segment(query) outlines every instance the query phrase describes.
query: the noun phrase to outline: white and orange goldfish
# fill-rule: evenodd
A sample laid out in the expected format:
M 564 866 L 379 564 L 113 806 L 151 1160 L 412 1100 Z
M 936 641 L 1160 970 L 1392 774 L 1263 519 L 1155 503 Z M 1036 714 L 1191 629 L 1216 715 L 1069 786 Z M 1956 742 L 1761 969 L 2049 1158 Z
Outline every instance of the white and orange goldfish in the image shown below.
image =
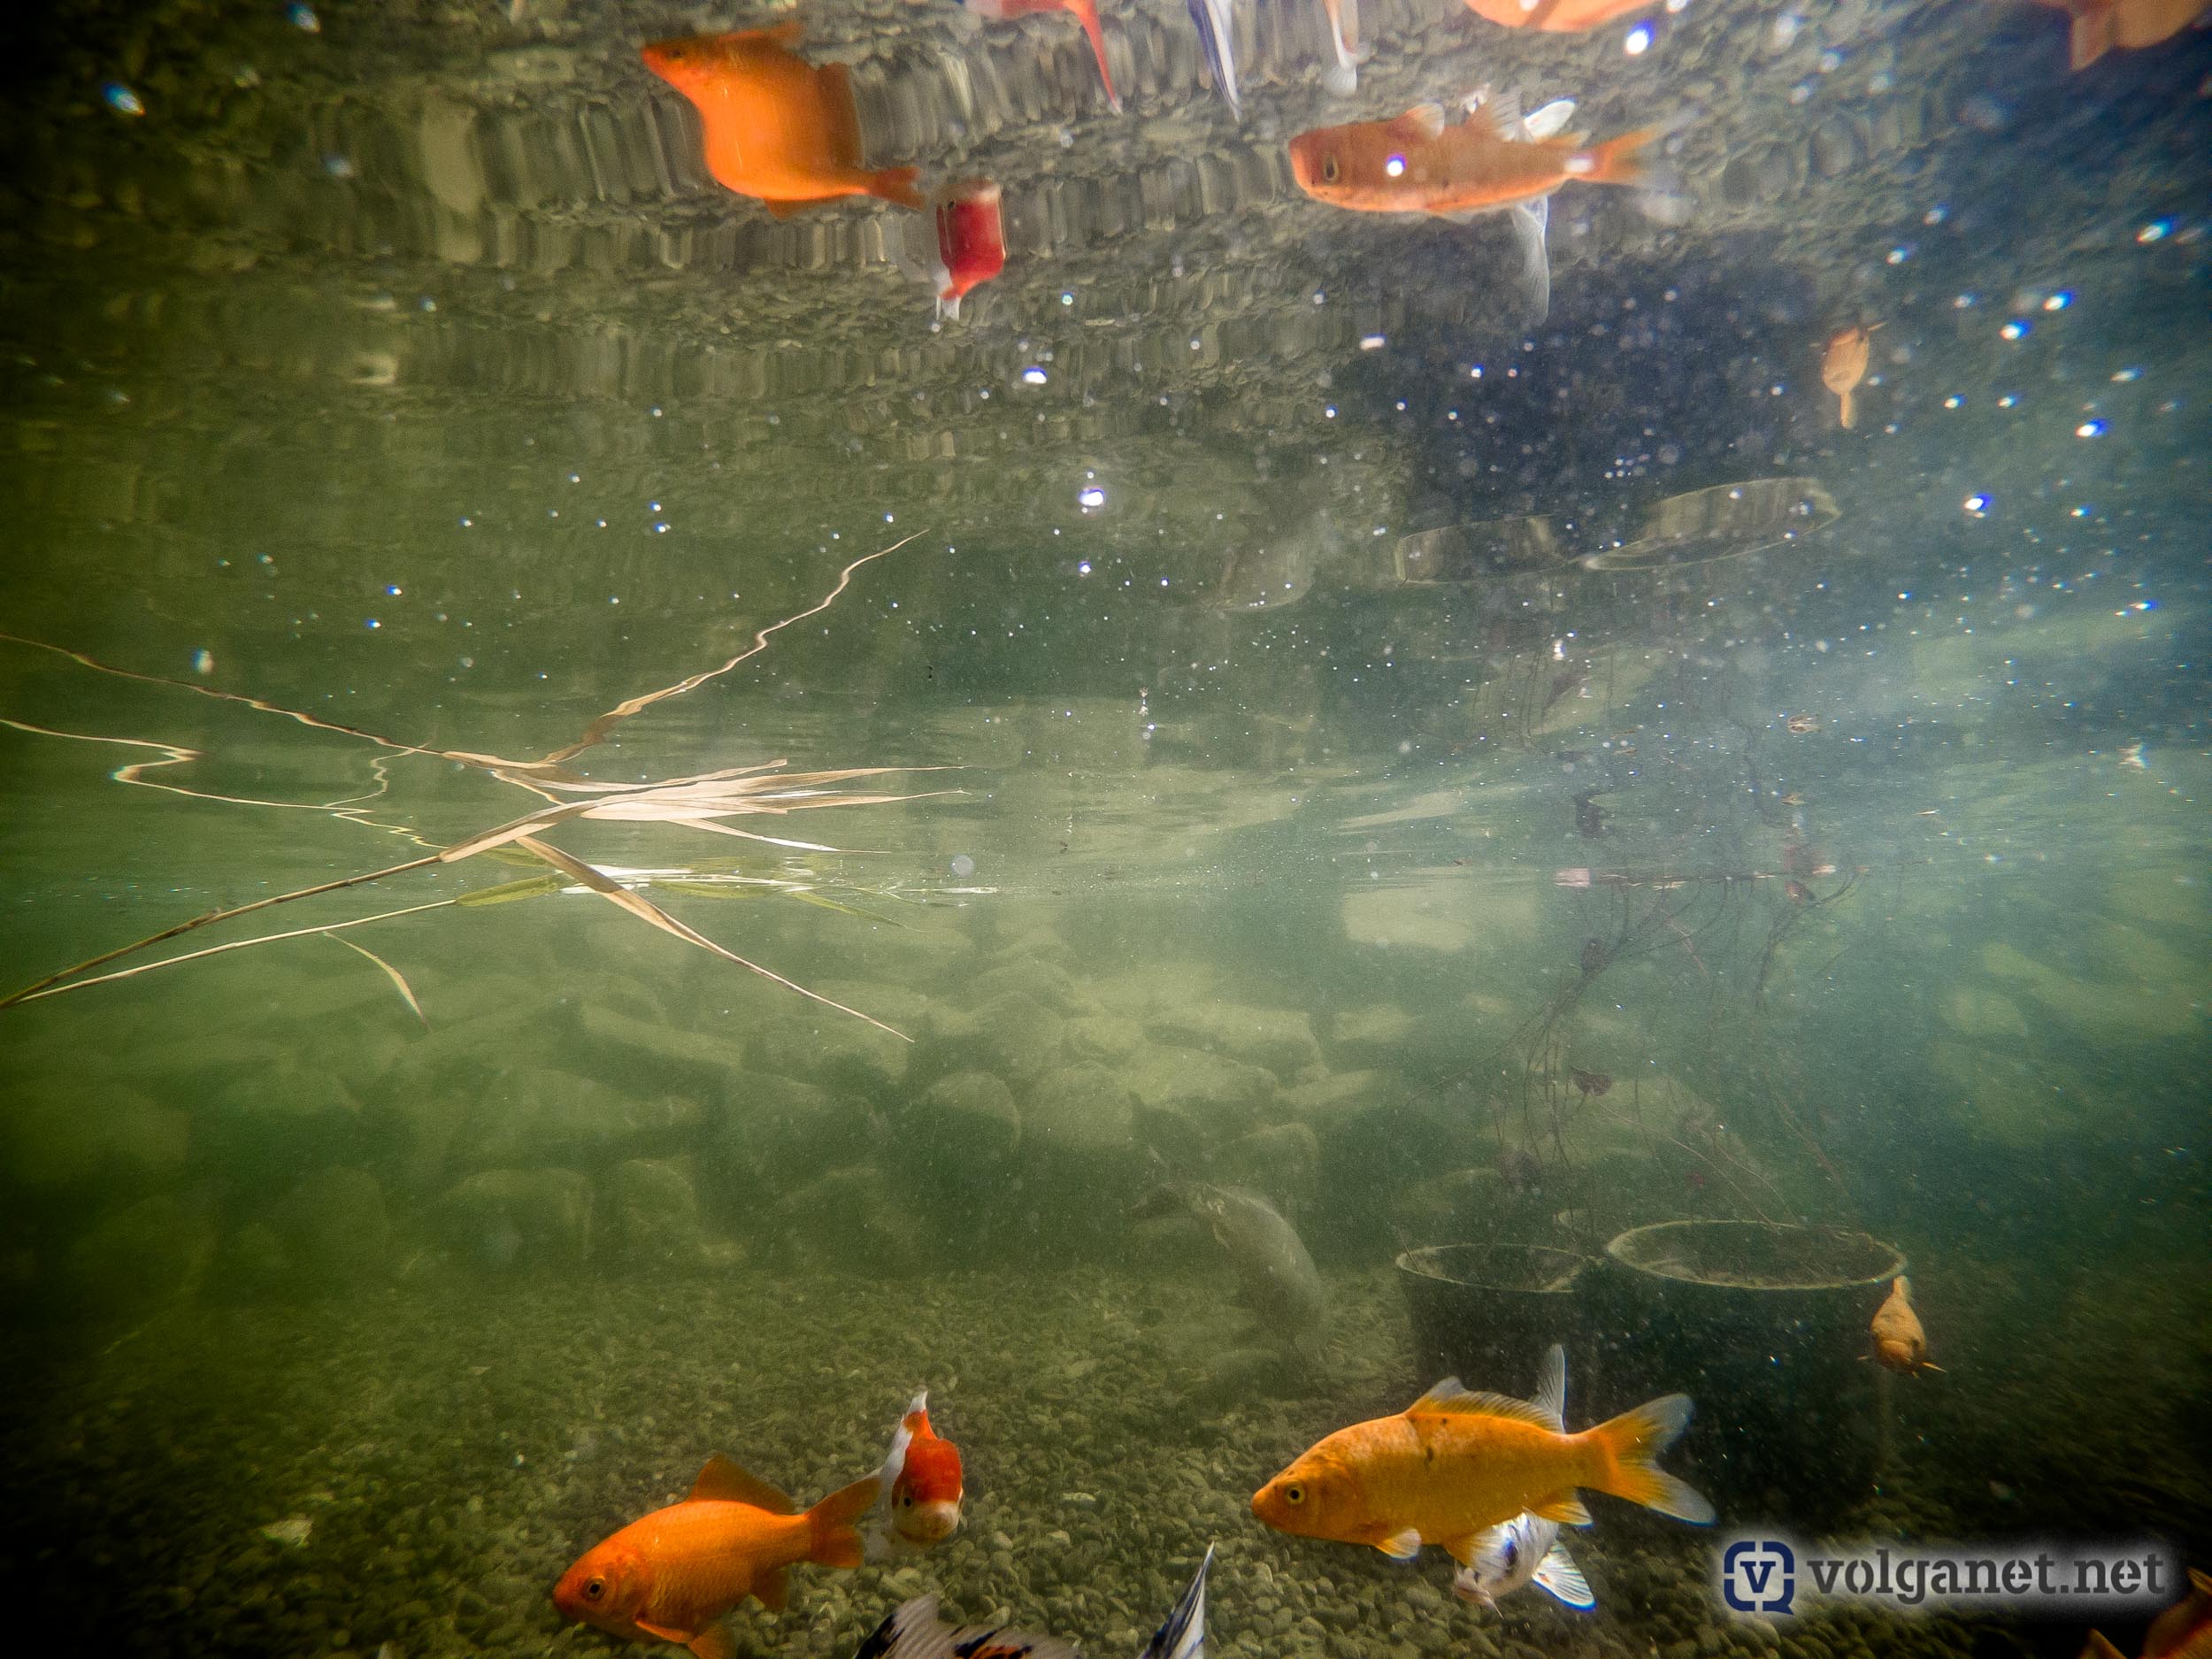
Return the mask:
M 718 1455 L 707 1461 L 688 1496 L 624 1527 L 588 1551 L 570 1567 L 552 1593 L 556 1606 L 565 1616 L 629 1640 L 662 1641 L 687 1646 L 698 1659 L 735 1659 L 735 1642 L 721 1618 L 749 1594 L 775 1610 L 785 1605 L 787 1568 L 804 1561 L 842 1569 L 860 1566 L 864 1549 L 854 1523 L 876 1502 L 882 1487 L 875 1473 L 833 1493 L 802 1514 L 784 1494 Z
M 644 64 L 695 106 L 704 125 L 704 160 L 710 174 L 728 189 L 760 200 L 779 218 L 806 205 L 855 196 L 873 196 L 917 211 L 926 204 L 916 187 L 918 169 L 909 166 L 872 170 L 863 167 L 857 116 L 845 65 L 810 65 L 792 50 L 803 36 L 802 25 L 789 20 L 768 29 L 661 41 L 641 49 Z
M 1322 0 L 1334 57 L 1333 64 L 1323 73 L 1324 84 L 1337 96 L 1347 96 L 1356 89 L 1357 65 L 1362 57 L 1357 45 L 1358 17 L 1356 0 Z
M 1400 1560 L 1412 1560 L 1425 1544 L 1441 1544 L 1463 1566 L 1472 1563 L 1485 1532 L 1527 1511 L 1540 1519 L 1580 1525 L 1591 1519 L 1576 1488 L 1605 1492 L 1694 1524 L 1709 1523 L 1715 1513 L 1705 1497 L 1657 1466 L 1656 1459 L 1686 1428 L 1693 1408 L 1686 1395 L 1665 1395 L 1581 1433 L 1568 1433 L 1552 1405 L 1468 1390 L 1448 1378 L 1397 1416 L 1355 1424 L 1317 1442 L 1256 1493 L 1250 1507 L 1263 1523 L 1294 1535 L 1363 1545 Z
M 897 1554 L 926 1548 L 950 1536 L 959 1525 L 964 1493 L 963 1460 L 957 1448 L 932 1429 L 926 1390 L 915 1394 L 895 1432 L 880 1474 L 888 1509 L 887 1531 L 881 1535 L 883 1554 Z

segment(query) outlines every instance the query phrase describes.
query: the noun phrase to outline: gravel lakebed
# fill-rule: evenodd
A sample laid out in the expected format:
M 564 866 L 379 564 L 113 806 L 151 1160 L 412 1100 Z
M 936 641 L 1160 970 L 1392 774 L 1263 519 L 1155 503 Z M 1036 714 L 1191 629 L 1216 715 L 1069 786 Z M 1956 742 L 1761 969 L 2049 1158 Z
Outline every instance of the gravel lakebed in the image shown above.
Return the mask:
M 1402 1406 L 1420 1386 L 1388 1274 L 1331 1275 L 1336 1316 L 1328 1354 L 1307 1377 L 1213 1362 L 1247 1340 L 1218 1275 L 1090 1271 L 895 1278 L 747 1274 L 665 1283 L 554 1275 L 488 1288 L 425 1285 L 326 1303 L 181 1307 L 73 1352 L 58 1335 L 7 1379 L 0 1463 L 13 1498 L 0 1532 L 0 1561 L 52 1606 L 97 1607 L 102 1643 L 131 1654 L 379 1655 L 658 1653 L 560 1620 L 549 1589 L 580 1550 L 641 1513 L 680 1496 L 710 1452 L 722 1451 L 807 1503 L 879 1462 L 895 1414 L 915 1387 L 927 1386 L 936 1425 L 963 1448 L 969 1492 L 962 1531 L 928 1555 L 847 1572 L 801 1567 L 784 1615 L 747 1602 L 733 1619 L 741 1654 L 843 1657 L 898 1600 L 935 1590 L 951 1615 L 1052 1632 L 1098 1659 L 1133 1654 L 1213 1543 L 1209 1643 L 1217 1656 L 1662 1655 L 2024 1651 L 2001 1629 L 1843 1613 L 1798 1621 L 1788 1632 L 1724 1621 L 1707 1586 L 1711 1535 L 1640 1517 L 1600 1498 L 1596 1526 L 1568 1537 L 1600 1600 L 1595 1614 L 1569 1613 L 1531 1589 L 1492 1612 L 1455 1602 L 1442 1551 L 1401 1568 L 1374 1552 L 1277 1536 L 1248 1515 L 1250 1492 L 1323 1432 Z

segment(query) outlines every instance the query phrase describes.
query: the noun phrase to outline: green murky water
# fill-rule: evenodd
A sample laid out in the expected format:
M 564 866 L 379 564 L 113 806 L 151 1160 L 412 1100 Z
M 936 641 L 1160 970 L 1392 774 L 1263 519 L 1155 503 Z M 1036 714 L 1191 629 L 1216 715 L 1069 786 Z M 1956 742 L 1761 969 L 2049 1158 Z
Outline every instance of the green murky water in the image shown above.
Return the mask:
M 2212 1530 L 2208 1215 L 2207 231 L 2212 36 L 2200 30 L 2068 73 L 2063 19 L 2044 7 L 1694 2 L 1571 35 L 1503 29 L 1442 0 L 1367 7 L 1356 92 L 1333 96 L 1319 6 L 1237 11 L 1240 119 L 1218 96 L 1185 9 L 1146 3 L 1103 16 L 1118 115 L 1070 16 L 983 23 L 951 4 L 806 7 L 803 57 L 846 63 L 867 162 L 1001 186 L 1006 268 L 935 318 L 928 216 L 860 200 L 777 219 L 708 177 L 695 113 L 639 62 L 645 41 L 793 14 L 516 4 L 111 6 L 35 25 L 10 71 L 0 213 L 0 634 L 6 990 L 42 993 L 0 1009 L 0 1294 L 10 1349 L 0 1561 L 127 1652 L 382 1655 L 613 1650 L 548 1599 L 567 1563 L 727 1452 L 807 1501 L 868 1469 L 915 1387 L 968 1459 L 964 1526 L 926 1556 L 799 1578 L 788 1612 L 734 1615 L 741 1653 L 842 1655 L 905 1596 L 1133 1652 L 1212 1543 L 1211 1641 L 1234 1655 L 2075 1651 L 2081 1624 L 1824 1611 L 1782 1629 L 1721 1617 L 1709 1535 L 1609 1502 L 1573 1546 L 1599 1606 L 1455 1601 L 1445 1571 L 1262 1528 L 1250 1493 L 1323 1432 L 1401 1408 L 1444 1369 L 1523 1394 L 1545 1340 L 1569 1344 L 1571 1426 L 1673 1386 L 1700 1394 L 1680 1471 L 1738 1520 L 1891 1539 L 2163 1539 L 2200 1562 Z M 1665 194 L 1569 185 L 1550 202 L 1548 317 L 1530 314 L 1507 224 L 1350 213 L 1301 193 L 1285 141 L 1486 84 L 1603 134 L 1671 121 Z M 1678 1219 L 1805 1225 L 1786 1278 L 1844 1287 L 1770 1306 L 1756 1263 L 1656 1263 L 1741 1293 L 1694 1316 L 1599 1262 L 1627 1229 Z M 1549 1299 L 1425 1302 L 1397 1253 L 1455 1243 L 1565 1251 Z M 1894 1379 L 1855 1360 L 1900 1256 L 1942 1374 Z M 1312 1257 L 1287 1297 L 1203 1194 L 1256 1194 Z M 1819 373 L 1832 334 L 1878 322 L 1850 431 Z M 1870 1235 L 1874 1268 L 1827 1262 L 1838 1230 Z

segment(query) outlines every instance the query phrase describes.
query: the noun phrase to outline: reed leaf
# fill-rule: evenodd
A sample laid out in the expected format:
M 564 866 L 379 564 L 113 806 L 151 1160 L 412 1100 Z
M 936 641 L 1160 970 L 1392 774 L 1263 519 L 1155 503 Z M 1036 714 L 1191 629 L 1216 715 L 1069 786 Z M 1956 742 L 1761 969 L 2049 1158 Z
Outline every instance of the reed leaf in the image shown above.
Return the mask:
M 354 941 L 338 937 L 327 928 L 323 932 L 336 942 L 368 959 L 385 973 L 408 1007 L 416 1016 L 426 1031 L 429 1027 L 429 1021 L 420 1004 L 405 979 L 396 967 L 383 957 Z

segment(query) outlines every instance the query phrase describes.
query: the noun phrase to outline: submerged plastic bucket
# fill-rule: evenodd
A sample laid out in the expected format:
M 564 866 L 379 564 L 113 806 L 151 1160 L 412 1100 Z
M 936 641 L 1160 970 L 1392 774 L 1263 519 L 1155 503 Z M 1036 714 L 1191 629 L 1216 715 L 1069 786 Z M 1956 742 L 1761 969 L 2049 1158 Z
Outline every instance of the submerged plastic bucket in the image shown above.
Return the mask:
M 1578 1289 L 1594 1262 L 1581 1254 L 1547 1247 L 1471 1243 L 1440 1245 L 1407 1250 L 1395 1257 L 1399 1279 L 1409 1302 L 1416 1352 L 1425 1382 L 1455 1374 L 1468 1386 L 1524 1398 L 1531 1392 L 1542 1353 L 1555 1341 L 1568 1350 L 1571 1402 L 1586 1340 Z
M 1861 1232 L 1739 1221 L 1668 1222 L 1627 1231 L 1608 1243 L 1606 1270 L 1591 1277 L 1594 1342 L 1607 1356 L 1588 1405 L 1604 1416 L 1676 1391 L 1692 1396 L 1696 1412 L 1679 1449 L 1663 1461 L 1712 1499 L 1724 1525 L 1757 1521 L 1816 1526 L 1867 1496 L 1877 1473 L 1880 1440 L 1878 1367 L 1861 1360 L 1870 1348 L 1869 1321 L 1906 1260 L 1895 1248 Z

